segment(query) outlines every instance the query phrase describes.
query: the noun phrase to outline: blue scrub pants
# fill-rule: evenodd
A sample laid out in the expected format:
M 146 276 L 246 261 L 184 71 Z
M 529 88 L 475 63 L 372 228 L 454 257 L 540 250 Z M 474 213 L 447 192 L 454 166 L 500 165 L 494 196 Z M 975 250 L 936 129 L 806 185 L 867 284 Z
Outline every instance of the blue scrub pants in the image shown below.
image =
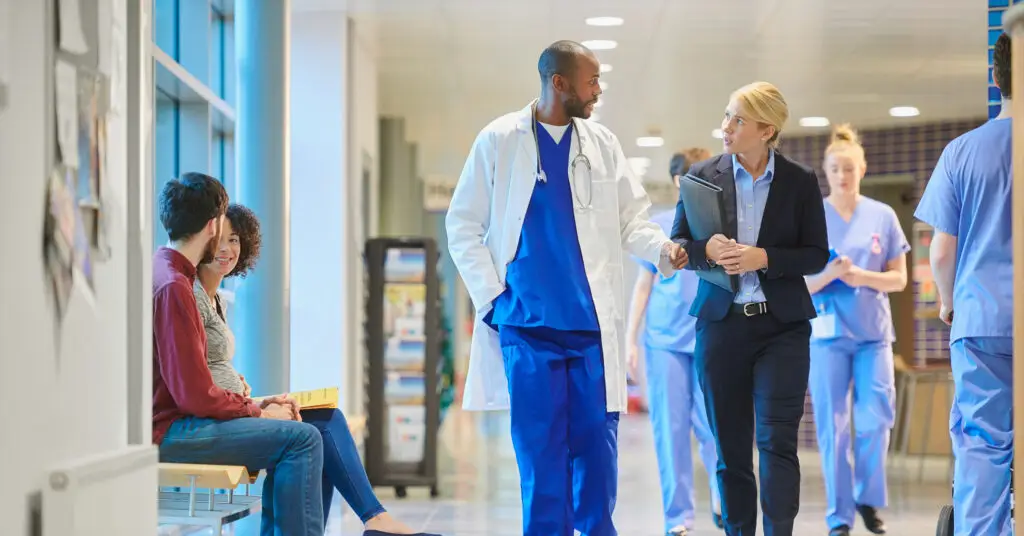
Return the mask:
M 524 536 L 573 536 L 574 527 L 584 536 L 613 536 L 617 534 L 612 521 L 617 494 L 617 437 L 619 414 L 607 412 L 603 360 L 600 334 L 596 332 L 572 332 L 541 328 L 520 328 L 501 325 L 499 333 L 510 396 L 511 436 L 521 480 Z
M 721 512 L 716 472 L 718 460 L 714 439 L 711 433 L 702 392 L 694 372 L 693 354 L 649 347 L 645 351 L 649 405 L 659 469 L 666 528 L 666 532 L 678 526 L 684 526 L 692 530 L 695 517 L 696 502 L 693 481 L 693 466 L 690 434 L 692 429 L 698 440 L 702 462 L 709 476 L 712 505 L 714 512 Z
M 891 344 L 886 342 L 860 342 L 846 338 L 812 341 L 809 385 L 827 498 L 826 522 L 831 529 L 841 525 L 854 526 L 857 504 L 882 509 L 887 506 L 886 459 L 895 412 L 894 364 Z M 852 413 L 855 431 L 852 447 L 854 467 L 851 468 L 851 382 L 852 386 Z
M 1010 467 L 1013 457 L 1013 339 L 1008 337 L 962 338 L 951 344 L 951 364 L 955 388 L 955 393 L 950 415 L 950 434 L 955 456 L 954 489 L 954 523 L 956 536 L 1001 536 L 1011 534 L 1010 497 Z

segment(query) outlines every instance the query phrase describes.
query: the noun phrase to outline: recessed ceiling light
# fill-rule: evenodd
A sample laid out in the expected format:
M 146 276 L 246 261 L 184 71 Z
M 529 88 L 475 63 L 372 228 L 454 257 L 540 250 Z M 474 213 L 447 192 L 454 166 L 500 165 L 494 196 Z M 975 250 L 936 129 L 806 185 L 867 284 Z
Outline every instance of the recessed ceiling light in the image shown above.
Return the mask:
M 600 72 L 603 73 L 611 72 L 613 70 L 613 66 L 610 64 L 606 64 L 602 63 L 600 66 Z
M 608 83 L 604 81 L 600 81 L 599 84 L 600 89 L 603 91 L 607 90 L 608 86 Z
M 799 120 L 799 124 L 804 127 L 825 127 L 830 124 L 828 119 L 824 117 L 804 117 Z
M 591 50 L 609 50 L 613 49 L 617 47 L 617 42 L 613 40 L 588 40 L 581 43 L 583 46 Z
M 586 24 L 592 26 L 619 26 L 623 24 L 624 20 L 618 17 L 602 16 L 604 17 L 590 17 L 585 20 Z
M 890 109 L 889 112 L 890 116 L 895 117 L 914 117 L 920 115 L 920 111 L 916 107 L 910 106 L 898 106 Z
M 722 129 L 718 128 L 719 129 L 714 129 L 711 134 L 713 138 L 720 139 L 724 138 L 723 137 L 723 133 Z
M 638 147 L 659 147 L 663 146 L 664 142 L 663 138 L 656 136 L 649 136 L 647 137 L 637 137 L 636 143 Z

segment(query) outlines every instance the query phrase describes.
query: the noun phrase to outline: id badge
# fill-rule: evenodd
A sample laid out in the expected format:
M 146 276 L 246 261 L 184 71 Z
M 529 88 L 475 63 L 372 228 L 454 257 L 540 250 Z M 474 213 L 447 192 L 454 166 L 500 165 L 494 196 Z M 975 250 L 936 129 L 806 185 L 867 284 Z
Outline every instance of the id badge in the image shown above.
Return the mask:
M 812 339 L 831 339 L 836 337 L 837 318 L 834 311 L 822 307 L 818 309 L 816 318 L 811 319 Z

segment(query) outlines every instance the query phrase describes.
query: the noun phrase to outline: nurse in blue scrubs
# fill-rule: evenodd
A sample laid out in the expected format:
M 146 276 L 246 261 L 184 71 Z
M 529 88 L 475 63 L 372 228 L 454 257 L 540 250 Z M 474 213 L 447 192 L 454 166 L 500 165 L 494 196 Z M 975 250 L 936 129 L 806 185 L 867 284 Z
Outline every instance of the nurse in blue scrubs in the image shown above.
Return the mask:
M 716 526 L 722 528 L 721 508 L 716 471 L 718 460 L 713 436 L 710 430 L 702 392 L 693 369 L 696 318 L 689 315 L 688 311 L 696 293 L 699 280 L 694 271 L 680 271 L 667 278 L 658 275 L 656 267 L 651 263 L 637 259 L 641 267 L 634 289 L 628 328 L 628 336 L 630 367 L 635 372 L 639 353 L 639 330 L 642 319 L 644 325 L 645 365 L 650 415 L 652 423 L 661 484 L 666 529 L 668 536 L 683 536 L 693 529 L 696 508 L 691 441 L 691 429 L 698 440 L 701 458 L 710 482 L 713 515 Z M 670 163 L 670 173 L 677 187 L 681 175 L 685 174 L 691 164 L 712 157 L 707 149 L 691 148 L 674 155 Z M 674 221 L 674 209 L 653 216 L 651 220 L 668 233 Z
M 1012 535 L 1010 488 L 1014 446 L 1013 411 L 1013 258 L 1011 216 L 1013 172 L 1012 168 L 1011 65 L 1011 40 L 1005 33 L 996 41 L 993 51 L 993 78 L 1003 97 L 1001 115 L 950 142 L 943 152 L 928 183 L 915 216 L 935 229 L 928 253 L 941 305 L 940 318 L 950 325 L 950 355 L 955 397 L 950 412 L 950 432 L 955 459 L 954 484 L 954 527 L 956 536 Z
M 853 527 L 855 515 L 859 513 L 867 530 L 875 534 L 885 534 L 885 525 L 877 511 L 887 506 L 886 457 L 894 415 L 895 389 L 892 345 L 895 339 L 888 294 L 904 290 L 907 282 L 906 254 L 910 248 L 893 208 L 858 193 L 866 168 L 865 154 L 854 131 L 847 126 L 838 126 L 826 151 L 824 166 L 831 191 L 825 203 L 829 245 L 835 256 L 822 273 L 806 278 L 818 316 L 812 323 L 809 385 L 828 504 L 826 516 L 830 536 L 847 536 Z M 851 438 L 851 416 L 857 431 Z

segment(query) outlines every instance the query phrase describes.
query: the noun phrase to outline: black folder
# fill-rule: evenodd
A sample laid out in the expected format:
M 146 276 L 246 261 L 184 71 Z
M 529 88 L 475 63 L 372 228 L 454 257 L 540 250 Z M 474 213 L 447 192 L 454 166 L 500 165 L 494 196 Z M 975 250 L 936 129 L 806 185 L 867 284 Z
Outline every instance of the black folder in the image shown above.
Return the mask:
M 724 197 L 722 188 L 692 174 L 686 174 L 680 178 L 680 197 L 692 240 L 706 240 L 716 234 L 725 234 L 725 220 Z M 707 270 L 697 270 L 696 273 L 701 279 L 734 293 L 738 290 L 739 276 L 729 275 L 720 265 Z

